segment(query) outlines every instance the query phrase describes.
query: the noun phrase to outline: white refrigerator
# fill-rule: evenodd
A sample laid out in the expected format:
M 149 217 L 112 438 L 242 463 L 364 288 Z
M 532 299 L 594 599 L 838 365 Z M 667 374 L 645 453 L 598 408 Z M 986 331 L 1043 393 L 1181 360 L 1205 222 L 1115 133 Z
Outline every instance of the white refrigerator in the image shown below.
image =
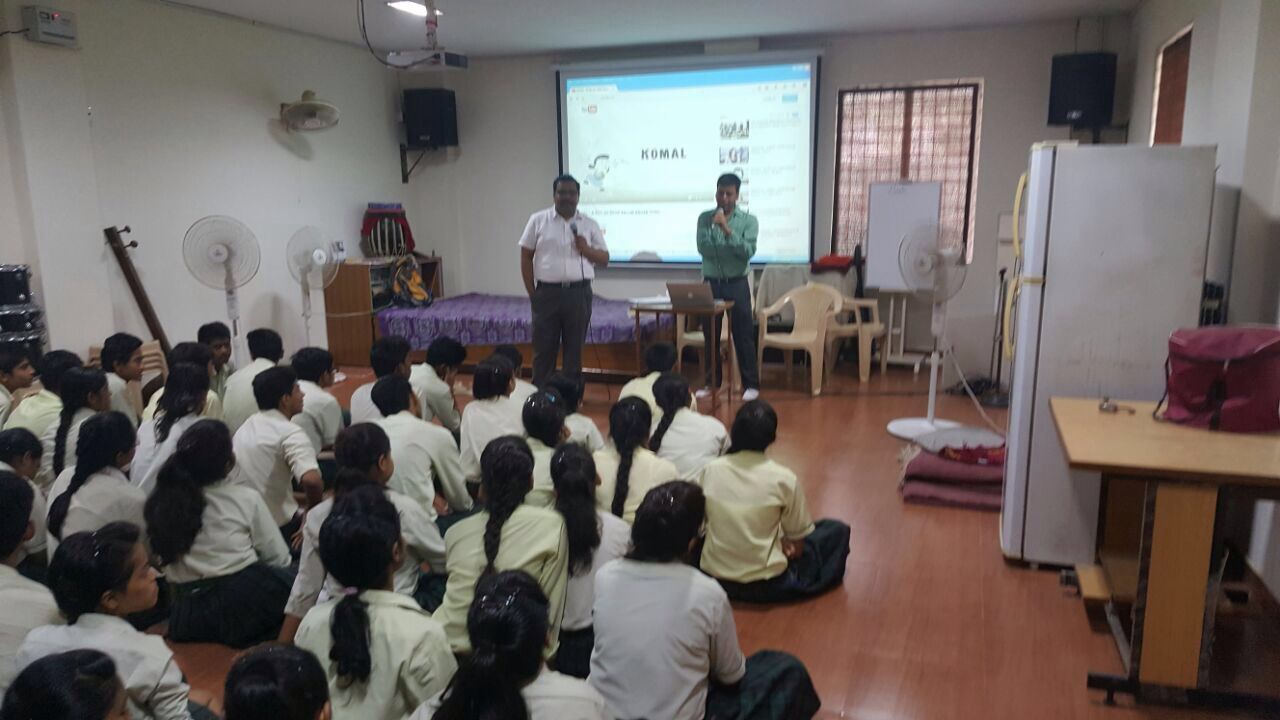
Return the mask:
M 1211 205 L 1215 186 L 1215 148 L 1177 147 L 1037 145 L 1030 153 L 1019 287 L 1011 320 L 1014 344 L 1000 542 L 1006 558 L 1063 566 L 1094 561 L 1100 487 L 1099 474 L 1068 469 L 1049 407 L 1050 396 L 1110 397 L 1116 400 L 1158 400 L 1163 393 L 1167 338 L 1174 329 L 1197 325 L 1206 264 Z

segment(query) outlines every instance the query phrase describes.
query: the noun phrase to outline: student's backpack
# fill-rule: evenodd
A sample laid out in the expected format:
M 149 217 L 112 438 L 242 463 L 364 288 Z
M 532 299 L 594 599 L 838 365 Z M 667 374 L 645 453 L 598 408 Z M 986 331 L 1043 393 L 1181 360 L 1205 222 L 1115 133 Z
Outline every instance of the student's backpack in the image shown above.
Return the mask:
M 1280 326 L 1217 326 L 1176 330 L 1169 338 L 1166 366 L 1166 388 L 1167 408 L 1163 413 L 1163 419 L 1182 424 L 1234 432 L 1266 432 L 1280 430 Z

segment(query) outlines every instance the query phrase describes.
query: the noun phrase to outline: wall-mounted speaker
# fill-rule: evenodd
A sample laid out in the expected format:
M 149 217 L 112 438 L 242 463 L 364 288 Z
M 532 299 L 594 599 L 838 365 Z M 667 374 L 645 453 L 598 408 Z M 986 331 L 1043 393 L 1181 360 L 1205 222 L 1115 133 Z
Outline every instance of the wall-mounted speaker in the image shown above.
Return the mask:
M 1115 92 L 1117 57 L 1115 53 L 1098 52 L 1058 55 L 1053 58 L 1048 125 L 1067 125 L 1076 128 L 1101 128 L 1111 125 Z
M 430 88 L 405 90 L 403 94 L 403 115 L 406 132 L 406 145 L 412 149 L 433 149 L 458 145 L 458 137 L 455 93 L 451 90 Z

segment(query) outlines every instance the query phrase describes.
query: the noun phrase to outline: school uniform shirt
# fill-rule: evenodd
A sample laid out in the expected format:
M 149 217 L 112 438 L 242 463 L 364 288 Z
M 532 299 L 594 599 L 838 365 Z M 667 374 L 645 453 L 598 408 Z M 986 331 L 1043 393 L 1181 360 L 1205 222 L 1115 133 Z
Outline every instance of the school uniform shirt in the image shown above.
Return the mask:
M 225 479 L 203 488 L 205 503 L 201 527 L 190 549 L 181 559 L 164 567 L 166 578 L 173 583 L 185 583 L 232 575 L 258 562 L 283 569 L 291 564 L 290 551 L 260 495 L 252 489 L 232 484 Z
M 523 249 L 534 251 L 534 275 L 537 282 L 558 283 L 591 280 L 595 275 L 595 267 L 578 252 L 572 226 L 577 226 L 577 234 L 582 235 L 593 249 L 608 251 L 603 233 L 595 220 L 579 212 L 567 220 L 559 215 L 553 206 L 531 214 L 518 244 Z
M 177 444 L 183 434 L 192 426 L 204 418 L 196 415 L 187 415 L 178 419 L 170 426 L 168 434 L 163 442 L 158 442 L 155 419 L 144 421 L 138 431 L 138 444 L 130 471 L 132 481 L 148 496 L 153 492 L 159 471 L 169 457 L 175 452 Z
M 224 404 L 222 400 L 212 389 L 207 392 L 205 407 L 201 414 L 201 418 L 220 420 L 224 421 Z M 152 396 L 142 414 L 141 419 L 142 423 L 153 420 L 157 414 L 160 400 L 163 396 L 164 388 L 159 388 Z
M 235 434 L 232 442 L 237 465 L 232 476 L 234 482 L 253 488 L 262 495 L 277 527 L 289 523 L 299 508 L 293 495 L 293 480 L 318 469 L 316 453 L 303 430 L 291 422 L 280 411 L 274 409 L 259 412 L 248 419 Z
M 353 393 L 350 402 L 350 411 L 352 424 L 364 422 L 375 422 L 385 417 L 372 400 L 372 390 L 376 381 L 359 386 Z
M 131 483 L 123 471 L 114 467 L 109 467 L 90 475 L 71 499 L 62 528 L 61 537 L 65 538 L 75 533 L 95 531 L 112 522 L 127 522 L 137 525 L 143 532 L 144 543 L 146 526 L 144 515 L 145 493 Z M 50 489 L 47 501 L 50 507 L 68 489 L 75 470 L 74 465 L 64 469 Z M 47 538 L 47 551 L 49 559 L 53 557 L 60 541 L 50 532 Z
M 104 614 L 90 613 L 81 616 L 75 624 L 39 627 L 31 631 L 19 651 L 16 664 L 19 671 L 40 658 L 76 649 L 93 648 L 111 657 L 127 693 L 129 710 L 133 720 L 189 720 L 191 716 L 188 709 L 189 689 L 172 653 L 161 636 L 145 634 L 134 629 L 125 619 Z
M 445 428 L 451 431 L 458 431 L 461 421 L 461 415 L 457 408 L 452 390 L 446 382 L 440 378 L 433 367 L 425 363 L 412 366 L 409 380 L 419 402 L 422 419 L 428 421 L 436 417 Z
M 613 720 L 608 711 L 604 699 L 583 680 L 553 671 L 544 666 L 538 676 L 519 690 L 525 702 L 529 720 Z M 443 702 L 446 693 L 442 692 L 417 709 L 410 720 L 431 720 Z
M 662 440 L 657 456 L 673 463 L 679 472 L 680 479 L 693 481 L 708 463 L 727 452 L 730 445 L 729 435 L 723 424 L 713 416 L 699 414 L 687 409 L 680 409 L 676 413 Z
M 570 575 L 568 582 L 564 618 L 562 625 L 563 630 L 581 630 L 592 626 L 592 609 L 594 601 L 595 576 L 606 563 L 624 556 L 630 547 L 631 527 L 623 520 L 605 511 L 597 510 L 601 542 L 593 554 L 591 565 L 587 571 L 577 575 Z
M 538 392 L 538 388 L 531 383 L 516 377 L 515 382 L 515 386 L 509 397 L 514 401 L 522 408 L 527 399 Z
M 672 463 L 659 457 L 646 448 L 640 447 L 635 450 L 628 478 L 628 492 L 624 504 L 623 519 L 629 524 L 634 522 L 635 513 L 647 492 L 654 487 L 666 482 L 679 479 L 679 473 Z M 610 445 L 604 449 L 593 454 L 600 481 L 596 491 L 597 506 L 607 512 L 611 512 L 621 457 L 614 446 Z
M 549 600 L 549 646 L 544 654 L 550 658 L 558 647 L 559 630 L 563 614 L 568 578 L 568 546 L 564 520 L 553 510 L 521 504 L 503 525 L 494 566 L 497 571 L 523 570 L 536 579 Z M 471 649 L 466 627 L 466 618 L 474 596 L 475 586 L 487 563 L 483 539 L 489 514 L 481 512 L 453 525 L 445 535 L 448 578 L 444 600 L 433 616 L 443 625 L 453 651 L 461 654 Z
M 130 400 L 128 392 L 128 382 L 113 372 L 106 373 L 108 387 L 110 391 L 110 409 L 123 414 L 130 419 L 136 429 L 140 420 L 139 412 Z
M 759 452 L 739 452 L 715 460 L 704 468 L 699 481 L 706 497 L 706 519 L 707 533 L 700 564 L 703 571 L 717 578 L 743 583 L 773 578 L 785 571 L 788 562 L 782 548 L 781 539 L 800 540 L 814 531 L 814 525 L 807 508 L 804 493 L 793 472 Z
M 580 413 L 574 413 L 566 417 L 565 424 L 570 430 L 569 441 L 581 443 L 586 446 L 591 453 L 605 448 L 605 442 L 595 422 L 588 417 Z
M 0 384 L 0 428 L 3 428 L 12 410 L 12 402 L 13 404 L 12 393 L 2 384 Z
M 235 368 L 229 362 L 216 370 L 210 381 L 210 389 L 218 395 L 220 399 L 225 398 L 226 386 L 231 375 L 235 372 Z
M 658 372 L 651 372 L 644 376 L 632 379 L 625 384 L 619 394 L 619 400 L 629 397 L 638 397 L 644 400 L 649 405 L 655 426 L 663 411 L 658 405 L 654 395 L 653 388 L 662 373 Z M 691 396 L 690 409 L 697 412 L 697 399 Z
M 42 448 L 42 454 L 40 468 L 37 472 L 35 479 L 36 484 L 47 489 L 57 476 L 54 467 L 57 432 L 61 423 L 60 417 L 50 425 L 40 437 Z M 75 412 L 70 422 L 65 439 L 63 455 L 63 468 L 72 467 L 76 464 L 76 448 L 78 444 L 79 430 L 84 421 L 96 414 L 94 410 L 87 408 L 81 408 Z
M 499 437 L 509 435 L 525 436 L 522 415 L 522 406 L 516 403 L 507 395 L 481 400 L 474 400 L 467 404 L 462 414 L 460 440 L 460 451 L 463 470 L 468 481 L 477 482 L 480 477 L 480 457 L 488 443 Z
M 418 583 L 422 563 L 426 562 L 439 572 L 444 569 L 446 556 L 445 543 L 435 522 L 417 502 L 402 494 L 388 490 L 387 497 L 397 509 L 400 518 L 402 540 L 404 544 L 405 560 L 395 572 L 393 578 L 395 592 L 412 597 Z M 340 595 L 344 588 L 331 576 L 327 575 L 319 554 L 319 534 L 324 522 L 332 512 L 334 499 L 328 498 L 310 510 L 303 528 L 303 539 L 298 570 L 284 613 L 302 618 L 318 603 Z
M 372 671 L 367 681 L 348 684 L 336 674 L 336 663 L 328 658 L 333 645 L 330 624 L 338 599 L 317 606 L 303 618 L 296 637 L 296 646 L 313 652 L 325 669 L 328 680 L 334 720 L 406 719 L 418 706 L 443 690 L 456 672 L 457 664 L 440 625 L 411 598 L 392 592 L 365 589 L 359 596 L 367 605 L 369 620 L 369 647 Z
M 25 428 L 29 430 L 38 437 L 41 437 L 49 425 L 57 422 L 63 405 L 59 396 L 46 389 L 43 389 L 33 395 L 26 396 L 10 413 L 4 425 L 4 429 Z
M 555 502 L 555 490 L 550 468 L 555 449 L 546 445 L 538 439 L 530 437 L 526 439 L 534 458 L 533 481 L 532 488 L 525 498 L 525 503 L 531 505 L 539 507 L 552 507 Z
M 17 673 L 14 663 L 15 658 L 27 635 L 33 629 L 47 625 L 58 625 L 64 622 L 49 588 L 21 576 L 13 567 L 0 564 L 0 604 L 5 610 L 0 615 L 0 694 L 7 690 Z
M 337 436 L 343 427 L 343 418 L 341 406 L 333 395 L 312 381 L 300 380 L 299 385 L 304 397 L 303 410 L 291 418 L 292 422 L 301 427 L 317 452 L 334 444 Z
M 388 483 L 388 487 L 411 498 L 420 504 L 434 522 L 438 513 L 432 504 L 435 498 L 435 482 L 438 481 L 450 507 L 459 511 L 471 510 L 473 503 L 467 490 L 459 452 L 451 433 L 443 428 L 424 421 L 405 410 L 391 417 L 377 421 L 389 438 L 395 470 Z
M 248 419 L 259 411 L 253 388 L 253 381 L 261 372 L 276 366 L 274 362 L 260 358 L 252 361 L 249 365 L 234 372 L 226 381 L 226 387 L 222 402 L 222 417 L 233 436 Z
M 17 551 L 16 562 L 21 562 L 30 556 L 45 552 L 47 548 L 47 500 L 43 490 L 31 480 L 25 478 L 33 492 L 32 507 L 29 520 L 33 527 L 33 538 L 23 543 Z M 7 463 L 0 461 L 0 471 L 16 473 L 15 469 Z M 46 564 L 50 556 L 46 555 Z
M 607 564 L 596 574 L 594 613 L 594 645 L 588 683 L 604 697 L 613 716 L 620 718 L 661 718 L 673 720 L 701 720 L 705 715 L 709 678 L 725 684 L 737 683 L 745 674 L 745 659 L 738 643 L 732 609 L 726 593 L 715 580 L 682 563 L 651 563 L 620 559 Z

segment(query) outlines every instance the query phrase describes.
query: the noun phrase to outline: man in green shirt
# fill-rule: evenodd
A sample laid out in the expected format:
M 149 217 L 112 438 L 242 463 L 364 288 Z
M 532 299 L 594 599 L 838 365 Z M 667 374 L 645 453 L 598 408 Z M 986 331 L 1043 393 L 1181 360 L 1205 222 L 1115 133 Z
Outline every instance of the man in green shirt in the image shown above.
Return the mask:
M 756 218 L 737 206 L 741 180 L 736 174 L 728 173 L 717 178 L 716 209 L 702 212 L 697 221 L 697 248 L 703 259 L 702 275 L 710 283 L 714 298 L 734 301 L 730 316 L 734 345 L 744 387 L 743 401 L 755 400 L 759 395 L 759 386 L 750 291 L 747 275 L 750 261 L 756 250 L 758 223 Z M 707 362 L 706 388 L 697 392 L 699 397 L 704 397 L 721 384 L 719 362 Z M 718 317 L 705 346 L 712 349 L 711 358 L 718 357 L 721 321 Z

